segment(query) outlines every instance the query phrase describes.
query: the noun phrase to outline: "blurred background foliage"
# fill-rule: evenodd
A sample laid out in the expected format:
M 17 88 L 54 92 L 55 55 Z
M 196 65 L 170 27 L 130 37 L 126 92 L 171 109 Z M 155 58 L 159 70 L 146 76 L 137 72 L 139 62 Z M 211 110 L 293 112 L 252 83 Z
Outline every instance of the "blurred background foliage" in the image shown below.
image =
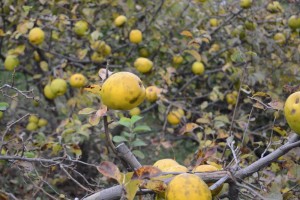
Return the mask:
M 92 164 L 91 166 L 77 162 L 71 162 L 68 171 L 79 182 L 89 188 L 96 189 L 102 188 L 112 183 L 97 172 L 93 166 L 105 160 L 120 164 L 114 154 L 110 152 L 106 143 L 102 122 L 94 126 L 89 123 L 89 115 L 82 115 L 78 112 L 85 108 L 100 109 L 100 99 L 97 95 L 89 93 L 81 88 L 73 88 L 69 85 L 65 94 L 52 100 L 45 98 L 43 90 L 46 85 L 56 78 L 61 78 L 68 81 L 72 74 L 81 73 L 87 77 L 89 84 L 98 84 L 102 81 L 98 75 L 98 69 L 108 67 L 111 72 L 128 71 L 139 76 L 146 87 L 156 85 L 161 91 L 158 101 L 153 102 L 145 101 L 139 106 L 141 118 L 136 125 L 144 128 L 141 132 L 135 132 L 119 122 L 132 118 L 127 111 L 108 111 L 109 118 L 112 122 L 109 126 L 115 142 L 126 141 L 142 164 L 152 164 L 157 160 L 163 158 L 173 158 L 187 167 L 202 163 L 215 163 L 224 167 L 229 166 L 233 157 L 230 149 L 226 149 L 226 139 L 232 135 L 238 148 L 242 167 L 273 151 L 285 142 L 290 132 L 283 115 L 282 110 L 285 99 L 291 92 L 299 90 L 300 29 L 291 29 L 288 24 L 288 19 L 293 15 L 299 15 L 299 1 L 278 1 L 281 5 L 272 10 L 267 6 L 273 2 L 258 0 L 253 2 L 251 9 L 242 9 L 237 0 L 210 0 L 204 1 L 190 0 L 185 1 L 173 0 L 139 1 L 135 0 L 84 0 L 80 1 L 50 0 L 2 0 L 0 4 L 1 15 L 0 22 L 0 100 L 4 115 L 0 118 L 1 142 L 1 155 L 6 155 L 50 159 L 63 158 Z M 47 165 L 22 161 L 9 162 L 1 161 L 0 166 L 1 171 L 0 192 L 1 198 L 8 199 L 7 193 L 13 193 L 17 198 L 32 199 L 65 198 L 84 197 L 88 192 L 76 185 L 58 165 Z M 299 149 L 295 149 L 246 181 L 257 186 L 266 195 L 287 198 L 291 195 L 299 194 Z M 35 26 L 40 27 L 45 33 L 45 41 L 40 45 L 33 45 L 27 40 L 29 30 Z M 132 65 L 138 57 L 147 57 L 155 64 L 150 73 L 142 74 Z M 21 63 L 13 71 L 8 71 L 2 66 L 7 55 L 16 55 Z M 27 130 L 30 114 L 47 121 L 47 125 L 38 127 L 34 130 Z M 143 41 L 138 44 L 130 43 L 128 37 L 131 29 L 140 29 L 143 34 Z M 78 36 L 74 31 L 74 24 L 80 20 L 87 21 L 89 30 L 82 36 Z M 173 125 L 168 122 L 167 116 L 171 111 L 183 111 L 179 124 Z M 111 48 L 110 55 L 97 55 L 95 47 L 100 40 Z M 205 67 L 204 75 L 194 75 L 191 68 L 194 61 L 201 61 Z M 124 26 L 118 27 L 113 24 L 118 15 L 125 15 L 128 19 Z M 284 34 L 284 39 L 279 40 L 273 37 L 278 33 Z M 13 89 L 5 84 L 18 89 Z

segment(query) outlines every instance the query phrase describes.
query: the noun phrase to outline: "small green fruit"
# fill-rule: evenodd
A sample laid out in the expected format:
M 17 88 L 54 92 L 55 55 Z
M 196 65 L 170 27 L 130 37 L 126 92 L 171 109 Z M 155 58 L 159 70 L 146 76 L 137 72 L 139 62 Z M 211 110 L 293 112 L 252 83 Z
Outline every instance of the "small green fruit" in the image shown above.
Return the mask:
M 27 120 L 30 122 L 34 123 L 38 123 L 38 119 L 39 120 L 37 116 L 35 115 L 30 115 L 29 119 Z
M 88 23 L 85 21 L 81 20 L 77 22 L 76 21 L 74 28 L 74 32 L 79 36 L 84 36 L 86 33 L 89 27 Z
M 42 119 L 39 119 L 37 124 L 39 128 L 40 127 L 43 127 L 47 125 L 48 123 L 49 122 L 45 119 L 41 118 Z
M 55 79 L 51 82 L 50 87 L 51 87 L 51 91 L 56 95 L 59 96 L 64 95 L 67 90 L 67 83 L 64 79 L 58 78 L 56 79 Z
M 11 71 L 13 71 L 19 64 L 19 60 L 17 56 L 13 55 L 8 55 L 5 60 L 4 62 L 4 66 L 6 70 Z
M 34 131 L 37 130 L 38 126 L 36 123 L 30 122 L 29 122 L 26 127 L 26 130 L 30 131 Z

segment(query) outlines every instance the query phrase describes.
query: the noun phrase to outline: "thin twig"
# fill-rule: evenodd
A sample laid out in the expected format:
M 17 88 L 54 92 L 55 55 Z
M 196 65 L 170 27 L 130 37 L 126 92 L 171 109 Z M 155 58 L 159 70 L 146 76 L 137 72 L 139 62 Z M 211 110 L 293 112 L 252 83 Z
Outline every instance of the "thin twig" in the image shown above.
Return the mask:
M 63 165 L 60 165 L 60 167 L 69 178 L 80 187 L 85 190 L 91 192 L 93 192 L 93 190 L 91 190 L 88 188 L 87 188 L 81 184 L 74 178 L 72 177 L 64 167 Z

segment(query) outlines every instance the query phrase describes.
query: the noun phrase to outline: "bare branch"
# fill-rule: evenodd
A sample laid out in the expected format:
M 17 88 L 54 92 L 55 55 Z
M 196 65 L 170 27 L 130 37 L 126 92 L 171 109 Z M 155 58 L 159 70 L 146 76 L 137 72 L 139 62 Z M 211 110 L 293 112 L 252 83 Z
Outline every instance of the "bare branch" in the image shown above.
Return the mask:
M 63 166 L 64 165 L 60 165 L 60 167 L 69 178 L 80 187 L 85 190 L 90 192 L 94 192 L 93 191 L 87 188 L 81 184 L 74 178 L 73 178 Z

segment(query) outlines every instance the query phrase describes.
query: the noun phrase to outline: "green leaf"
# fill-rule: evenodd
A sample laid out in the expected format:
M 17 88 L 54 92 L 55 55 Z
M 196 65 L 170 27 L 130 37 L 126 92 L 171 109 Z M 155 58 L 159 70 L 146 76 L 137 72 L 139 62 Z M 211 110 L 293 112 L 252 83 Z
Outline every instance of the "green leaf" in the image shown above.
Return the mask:
M 113 141 L 118 143 L 126 141 L 128 141 L 125 137 L 121 136 L 114 136 L 113 139 Z
M 151 131 L 151 128 L 149 126 L 145 125 L 138 125 L 140 126 L 136 126 L 133 130 L 133 132 L 136 132 L 134 133 L 140 132 Z
M 131 117 L 131 123 L 132 125 L 136 123 L 138 121 L 142 119 L 142 117 L 137 115 L 135 115 Z
M 92 108 L 85 108 L 81 110 L 80 110 L 78 114 L 85 115 L 91 114 L 97 111 L 96 109 Z
M 9 107 L 9 104 L 5 102 L 0 102 L 0 111 L 4 111 L 8 109 L 7 108 Z
M 134 138 L 136 136 L 132 133 L 128 133 L 130 132 L 123 131 L 122 133 L 123 133 L 125 137 L 132 138 Z
M 136 140 L 131 143 L 132 148 L 133 147 L 146 146 L 148 145 L 143 141 L 139 139 Z
M 120 122 L 117 122 L 121 125 L 126 126 L 124 127 L 130 128 L 131 126 L 131 120 L 129 118 L 123 117 L 118 121 Z
M 29 152 L 24 152 L 24 156 L 27 158 L 34 158 L 35 157 L 35 153 L 31 151 L 27 151 Z
M 145 156 L 141 151 L 137 150 L 133 150 L 132 152 L 133 154 L 141 159 L 144 159 L 145 157 Z

